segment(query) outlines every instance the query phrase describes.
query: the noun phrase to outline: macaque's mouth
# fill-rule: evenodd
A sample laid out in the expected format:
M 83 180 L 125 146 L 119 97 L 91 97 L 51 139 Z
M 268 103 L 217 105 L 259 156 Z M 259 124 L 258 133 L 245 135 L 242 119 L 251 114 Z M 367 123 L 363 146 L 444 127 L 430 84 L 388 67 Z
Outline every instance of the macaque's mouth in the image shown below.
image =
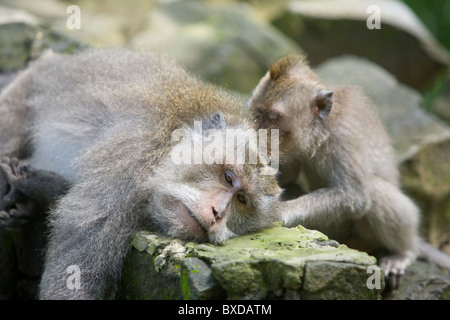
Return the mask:
M 200 231 L 206 235 L 208 232 L 193 212 L 183 203 L 181 203 L 182 210 L 189 216 L 200 230 L 198 231 Z

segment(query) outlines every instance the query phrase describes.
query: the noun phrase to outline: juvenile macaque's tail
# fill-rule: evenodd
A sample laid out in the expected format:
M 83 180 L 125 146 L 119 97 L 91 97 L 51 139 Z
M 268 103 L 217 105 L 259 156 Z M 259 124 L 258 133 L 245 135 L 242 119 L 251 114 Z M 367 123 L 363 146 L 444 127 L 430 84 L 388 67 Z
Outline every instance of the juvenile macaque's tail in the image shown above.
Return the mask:
M 422 258 L 428 261 L 436 264 L 444 268 L 450 269 L 450 256 L 445 253 L 434 247 L 430 244 L 425 241 L 424 241 L 421 237 L 418 242 L 418 257 Z

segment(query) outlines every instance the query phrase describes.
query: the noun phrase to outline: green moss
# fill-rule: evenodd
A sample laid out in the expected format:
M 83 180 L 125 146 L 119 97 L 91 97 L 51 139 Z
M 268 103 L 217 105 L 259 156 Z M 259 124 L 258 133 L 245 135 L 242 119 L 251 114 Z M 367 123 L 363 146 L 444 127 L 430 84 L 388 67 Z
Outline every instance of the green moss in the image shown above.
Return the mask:
M 188 278 L 187 274 L 188 270 L 186 270 L 186 269 L 182 271 L 180 275 L 181 279 L 180 284 L 181 284 L 181 288 L 184 300 L 190 300 L 191 293 L 190 290 Z
M 359 283 L 365 284 L 366 266 L 374 264 L 376 260 L 365 253 L 354 250 L 329 239 L 320 232 L 299 227 L 293 228 L 286 228 L 278 226 L 227 240 L 220 245 L 187 243 L 180 242 L 190 257 L 183 256 L 176 261 L 169 257 L 165 266 L 155 273 L 158 282 L 166 277 L 178 283 L 181 298 L 186 300 L 213 297 L 225 297 L 229 299 L 262 299 L 283 297 L 288 291 L 288 296 L 295 297 L 308 296 L 318 298 L 331 295 L 326 286 L 332 286 L 336 296 L 343 295 L 334 275 L 339 275 L 346 279 L 355 279 L 356 284 L 346 285 L 346 291 L 350 285 L 359 285 L 358 298 L 375 296 L 365 292 L 366 288 Z M 153 259 L 167 251 L 167 247 L 175 242 L 171 239 L 163 236 L 153 237 L 146 233 L 139 233 L 140 240 L 134 240 L 133 245 L 147 248 L 141 252 Z M 318 288 L 316 282 L 309 281 L 310 289 L 317 286 L 317 290 L 305 290 L 305 268 L 310 261 L 320 266 L 326 263 L 331 268 L 329 274 L 323 276 L 323 283 Z M 167 296 L 167 284 L 160 283 L 159 298 Z M 346 297 L 351 297 L 352 293 L 347 293 Z M 205 266 L 204 270 L 199 266 Z M 209 276 L 203 277 L 210 272 Z

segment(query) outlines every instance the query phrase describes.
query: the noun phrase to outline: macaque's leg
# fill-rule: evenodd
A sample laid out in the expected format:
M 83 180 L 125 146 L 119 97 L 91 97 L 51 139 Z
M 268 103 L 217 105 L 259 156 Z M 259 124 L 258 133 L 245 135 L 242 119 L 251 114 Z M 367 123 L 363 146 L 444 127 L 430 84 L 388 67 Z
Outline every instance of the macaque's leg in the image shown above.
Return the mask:
M 367 216 L 371 223 L 375 241 L 379 242 L 390 254 L 379 259 L 379 265 L 384 271 L 389 280 L 389 287 L 396 288 L 402 275 L 403 275 L 407 266 L 415 259 L 417 252 L 417 239 L 418 241 L 417 229 L 419 222 L 419 211 L 415 204 L 395 186 L 376 177 L 371 184 L 372 204 L 371 214 Z

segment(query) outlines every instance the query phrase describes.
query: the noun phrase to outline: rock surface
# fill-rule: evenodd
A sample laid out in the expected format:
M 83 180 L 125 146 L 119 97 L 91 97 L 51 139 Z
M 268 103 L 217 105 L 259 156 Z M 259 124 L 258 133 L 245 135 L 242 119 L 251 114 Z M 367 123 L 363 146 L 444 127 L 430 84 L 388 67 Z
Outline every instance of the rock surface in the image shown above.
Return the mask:
M 449 164 L 450 156 L 450 139 L 441 143 L 428 145 L 421 150 L 414 156 L 402 163 L 401 170 L 402 184 L 406 192 L 412 196 L 421 209 L 422 215 L 421 231 L 423 236 L 432 244 L 450 255 L 450 168 Z
M 80 49 L 86 48 L 87 46 L 60 33 L 39 24 L 37 18 L 23 11 L 10 9 L 0 5 L 0 73 L 5 73 L 23 68 L 30 61 L 38 58 L 43 51 L 47 49 L 51 49 L 58 52 L 71 53 Z
M 380 0 L 375 2 L 371 0 L 334 0 L 302 1 L 294 0 L 289 2 L 288 10 L 278 18 L 274 20 L 273 24 L 298 43 L 307 53 L 312 65 L 316 65 L 328 59 L 345 54 L 350 54 L 368 58 L 386 69 L 402 82 L 416 89 L 423 89 L 432 84 L 436 77 L 446 71 L 449 65 L 449 57 L 445 49 L 440 45 L 412 11 L 400 1 Z M 373 4 L 380 11 L 380 29 L 368 29 L 367 22 L 372 13 Z
M 422 261 L 415 261 L 407 270 L 400 283 L 399 288 L 384 295 L 383 299 L 410 300 L 450 300 L 450 271 Z
M 120 296 L 127 299 L 307 299 L 379 299 L 384 285 L 383 272 L 379 273 L 380 279 L 379 288 L 369 289 L 366 282 L 371 275 L 366 269 L 377 261 L 365 253 L 354 250 L 329 239 L 320 232 L 306 229 L 302 227 L 292 228 L 275 227 L 255 233 L 230 239 L 219 245 L 188 243 L 147 232 L 141 232 L 134 238 L 132 251 L 125 264 L 123 272 L 123 286 Z
M 251 8 L 241 3 L 214 4 L 208 2 L 204 3 L 195 1 L 178 1 L 159 4 L 155 9 L 149 13 L 147 22 L 143 30 L 137 33 L 130 42 L 129 46 L 134 49 L 161 52 L 173 58 L 178 62 L 207 80 L 234 90 L 244 93 L 249 93 L 267 70 L 267 66 L 280 57 L 288 53 L 301 53 L 299 47 L 275 28 L 264 22 L 255 18 Z
M 432 107 L 432 111 L 439 117 L 444 120 L 448 124 L 450 124 L 450 74 L 448 74 L 446 79 L 443 85 L 443 90 L 442 94 L 437 97 L 434 102 Z

